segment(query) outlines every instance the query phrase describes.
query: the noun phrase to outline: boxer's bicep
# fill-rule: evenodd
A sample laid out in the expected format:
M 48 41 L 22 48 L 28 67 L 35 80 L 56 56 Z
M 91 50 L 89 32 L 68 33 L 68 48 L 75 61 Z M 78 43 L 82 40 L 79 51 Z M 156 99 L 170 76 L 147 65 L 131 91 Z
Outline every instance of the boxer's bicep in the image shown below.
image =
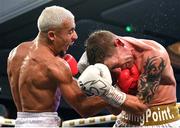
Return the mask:
M 78 86 L 77 82 L 74 80 L 71 72 L 69 68 L 66 64 L 60 64 L 57 69 L 55 76 L 57 80 L 58 88 L 60 89 L 61 93 L 64 98 L 65 99 L 72 104 L 72 103 L 77 101 L 76 100 L 75 98 L 79 96 L 82 96 L 83 94 Z
M 149 56 L 146 60 L 144 64 L 144 68 L 143 71 L 140 76 L 138 83 L 138 93 L 137 95 L 143 102 L 148 103 L 150 102 L 156 92 L 157 89 L 159 85 L 161 79 L 162 71 L 164 70 L 165 66 L 165 61 L 162 57 L 154 56 Z
M 80 106 L 82 101 L 85 100 L 86 95 L 81 91 L 76 80 L 74 80 L 71 72 L 69 68 L 66 64 L 67 63 L 57 63 L 57 64 L 53 70 L 53 75 L 55 78 L 55 79 L 57 82 L 58 89 L 60 90 L 61 94 L 67 103 L 77 110 L 77 109 L 81 107 Z
M 59 84 L 61 92 L 61 93 L 63 97 L 69 105 L 70 105 L 74 108 L 76 109 L 80 107 L 79 105 L 81 105 L 81 103 L 84 99 L 85 100 L 86 95 L 82 92 L 78 86 L 76 81 L 73 80 L 72 82 L 64 83 L 63 82 L 60 86 Z

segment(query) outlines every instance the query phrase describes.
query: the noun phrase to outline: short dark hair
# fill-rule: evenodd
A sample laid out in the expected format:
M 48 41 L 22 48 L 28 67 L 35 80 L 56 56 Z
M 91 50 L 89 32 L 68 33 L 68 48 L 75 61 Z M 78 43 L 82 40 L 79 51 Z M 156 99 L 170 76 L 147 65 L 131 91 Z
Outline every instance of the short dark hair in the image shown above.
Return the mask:
M 104 63 L 104 59 L 107 57 L 111 56 L 113 51 L 114 46 L 115 47 L 113 43 L 113 39 L 115 35 L 115 34 L 112 33 L 112 32 L 104 30 L 99 30 L 97 31 L 96 31 L 90 34 L 90 35 L 86 41 L 85 42 L 86 49 L 87 55 L 88 60 L 89 64 L 102 63 Z

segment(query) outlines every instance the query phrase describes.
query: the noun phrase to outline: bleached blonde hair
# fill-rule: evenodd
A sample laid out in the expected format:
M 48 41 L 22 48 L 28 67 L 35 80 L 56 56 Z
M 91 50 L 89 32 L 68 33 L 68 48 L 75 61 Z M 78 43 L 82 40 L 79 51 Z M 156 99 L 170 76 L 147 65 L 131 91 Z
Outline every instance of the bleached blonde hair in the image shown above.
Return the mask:
M 54 5 L 54 6 L 47 7 L 43 10 L 38 19 L 37 25 L 38 27 L 39 32 L 47 32 L 50 28 L 59 27 L 65 20 L 70 19 L 74 19 L 74 15 L 68 10 L 63 7 L 57 6 Z

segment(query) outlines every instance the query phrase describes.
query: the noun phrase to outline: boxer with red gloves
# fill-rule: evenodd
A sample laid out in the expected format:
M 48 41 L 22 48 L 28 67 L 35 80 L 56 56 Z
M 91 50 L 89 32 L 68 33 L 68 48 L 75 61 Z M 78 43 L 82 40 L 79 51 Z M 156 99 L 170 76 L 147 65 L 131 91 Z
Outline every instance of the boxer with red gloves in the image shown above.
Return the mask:
M 176 104 L 177 100 L 176 93 L 176 82 L 173 70 L 169 56 L 166 50 L 162 45 L 157 42 L 153 40 L 145 39 L 139 39 L 131 37 L 119 36 L 109 31 L 105 30 L 99 30 L 92 33 L 85 42 L 86 46 L 87 59 L 89 64 L 92 65 L 98 63 L 103 63 L 108 67 L 111 72 L 118 68 L 123 69 L 120 73 L 117 78 L 118 79 L 117 83 L 122 90 L 126 93 L 127 101 L 132 102 L 128 97 L 131 89 L 135 91 L 137 87 L 137 93 L 134 95 L 139 99 L 135 102 L 138 102 L 149 107 L 141 116 L 137 115 L 133 112 L 124 109 L 121 113 L 114 127 L 139 127 L 143 126 L 152 127 L 180 127 L 180 119 L 178 111 L 178 108 Z M 164 116 L 163 114 L 166 110 L 167 108 L 168 114 L 166 115 L 172 115 L 174 116 L 164 120 Z M 131 109 L 137 108 L 135 104 Z M 125 101 L 123 105 L 127 103 Z M 133 65 L 136 64 L 136 66 Z
M 68 64 L 71 70 L 73 76 L 77 75 L 78 73 L 78 68 L 76 59 L 71 55 L 70 54 L 66 54 L 63 58 L 64 58 L 64 61 L 65 59 Z
M 15 127 L 27 128 L 29 127 L 50 128 L 48 127 L 59 128 L 61 120 L 57 111 L 60 104 L 62 104 L 61 99 L 62 98 L 80 115 L 84 117 L 93 116 L 106 107 L 107 103 L 99 97 L 95 96 L 88 97 L 82 92 L 78 86 L 77 80 L 72 77 L 72 75 L 77 73 L 76 63 L 72 57 L 68 56 L 62 57 L 67 51 L 68 49 L 78 37 L 75 28 L 75 22 L 74 15 L 68 10 L 62 7 L 56 6 L 51 6 L 44 9 L 38 19 L 37 23 L 39 32 L 34 40 L 21 43 L 10 52 L 8 57 L 7 64 L 7 71 L 9 83 L 12 94 L 13 99 L 15 104 L 17 108 L 17 117 L 15 121 Z M 66 63 L 64 59 L 66 59 L 70 66 Z

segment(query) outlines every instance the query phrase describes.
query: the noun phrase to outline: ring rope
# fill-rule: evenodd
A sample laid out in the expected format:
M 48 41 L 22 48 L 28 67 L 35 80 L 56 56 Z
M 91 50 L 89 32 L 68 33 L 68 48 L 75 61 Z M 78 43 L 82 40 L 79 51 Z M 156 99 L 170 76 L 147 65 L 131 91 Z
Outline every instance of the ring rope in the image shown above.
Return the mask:
M 99 124 L 108 123 L 115 122 L 115 121 L 117 118 L 118 117 L 112 114 L 109 115 L 99 116 L 98 116 L 86 118 L 82 118 L 69 120 L 65 121 L 62 122 L 62 127 L 68 127 L 79 126 L 92 125 Z M 3 125 L 14 126 L 15 124 L 15 119 L 11 119 L 5 118 L 0 116 L 0 126 Z M 177 103 L 178 109 L 179 107 L 179 113 L 180 111 L 180 103 Z
M 62 123 L 62 127 L 66 127 L 79 126 L 91 125 L 104 123 L 108 123 L 115 122 L 115 121 L 117 118 L 117 116 L 110 114 L 112 115 L 99 116 L 87 118 L 82 118 L 69 120 L 65 121 Z M 177 103 L 178 109 L 179 107 L 179 113 L 180 111 L 180 103 Z
M 0 126 L 3 125 L 14 126 L 15 124 L 15 119 L 9 119 L 2 117 L 0 117 Z
M 116 116 L 111 114 L 111 115 L 100 116 L 85 118 L 76 119 L 65 121 L 62 123 L 62 127 L 69 127 L 78 126 L 91 125 L 98 124 L 107 123 L 116 122 L 114 121 L 118 118 Z

